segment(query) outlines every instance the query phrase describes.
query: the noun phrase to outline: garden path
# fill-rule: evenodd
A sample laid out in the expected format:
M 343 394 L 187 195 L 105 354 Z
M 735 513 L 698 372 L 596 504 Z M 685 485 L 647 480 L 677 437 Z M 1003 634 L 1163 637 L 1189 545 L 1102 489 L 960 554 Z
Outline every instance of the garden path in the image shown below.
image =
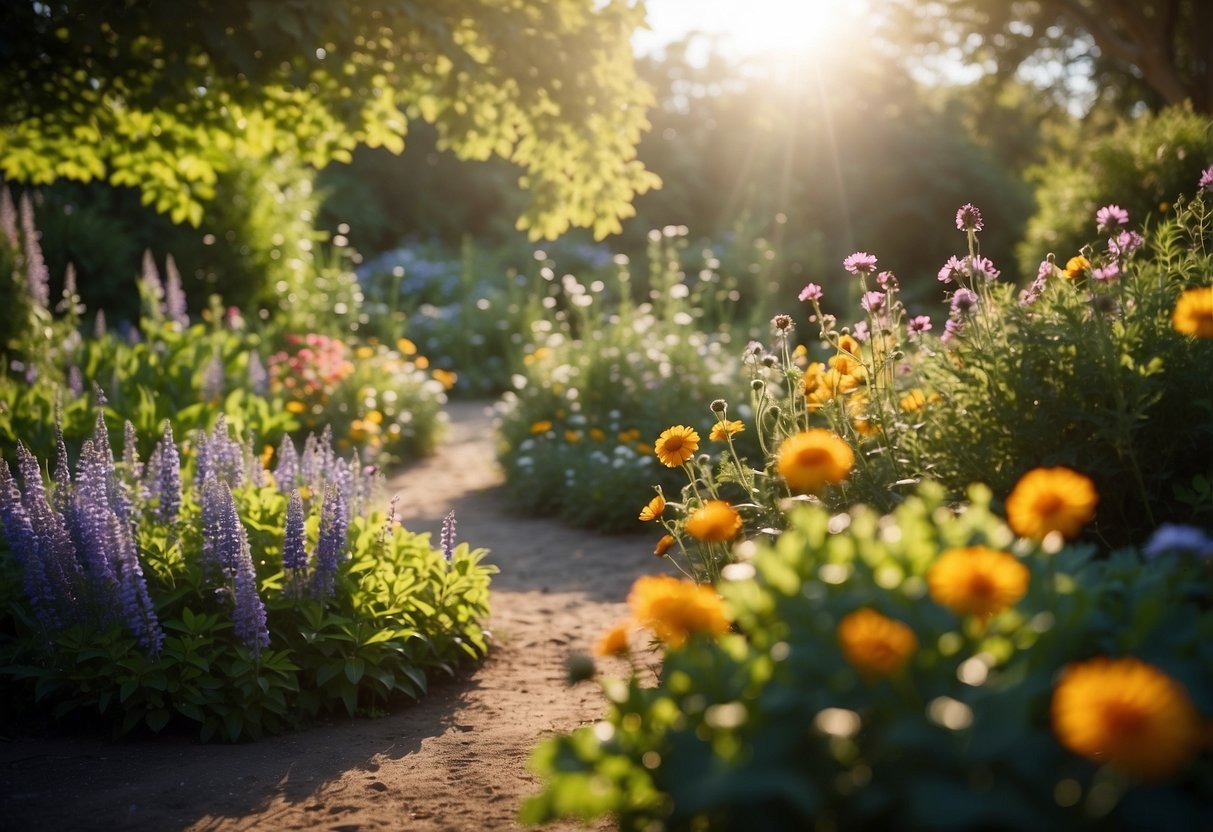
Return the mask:
M 600 633 L 625 614 L 624 599 L 634 577 L 657 568 L 649 538 L 597 536 L 545 520 L 517 516 L 505 506 L 502 477 L 496 466 L 489 413 L 485 404 L 456 402 L 451 407 L 451 432 L 435 455 L 397 474 L 388 485 L 400 498 L 398 513 L 408 529 L 436 534 L 447 511 L 456 509 L 458 540 L 492 549 L 488 560 L 501 568 L 492 585 L 492 649 L 484 664 L 455 679 L 439 682 L 420 703 L 379 719 L 342 720 L 295 734 L 238 746 L 200 745 L 182 736 L 112 742 L 106 738 L 6 738 L 0 741 L 0 830 L 230 830 L 311 829 L 350 832 L 377 830 L 512 830 L 521 800 L 538 789 L 538 781 L 526 768 L 527 757 L 539 739 L 595 719 L 604 709 L 597 685 L 566 686 L 564 663 L 570 652 L 587 651 Z

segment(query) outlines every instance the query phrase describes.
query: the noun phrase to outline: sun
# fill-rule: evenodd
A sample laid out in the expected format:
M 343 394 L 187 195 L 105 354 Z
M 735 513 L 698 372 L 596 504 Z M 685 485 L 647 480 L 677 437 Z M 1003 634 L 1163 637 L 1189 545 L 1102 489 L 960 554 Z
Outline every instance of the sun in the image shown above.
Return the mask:
M 642 46 L 673 41 L 693 30 L 718 37 L 721 48 L 739 57 L 750 58 L 801 57 L 838 42 L 861 25 L 869 9 L 868 0 L 647 0 L 646 5 L 650 30 L 638 39 Z
M 835 40 L 852 27 L 860 16 L 863 3 L 852 0 L 743 0 L 725 5 L 732 7 L 729 23 L 723 34 L 725 38 L 735 40 L 738 51 L 755 56 L 789 54 L 804 54 L 824 46 Z

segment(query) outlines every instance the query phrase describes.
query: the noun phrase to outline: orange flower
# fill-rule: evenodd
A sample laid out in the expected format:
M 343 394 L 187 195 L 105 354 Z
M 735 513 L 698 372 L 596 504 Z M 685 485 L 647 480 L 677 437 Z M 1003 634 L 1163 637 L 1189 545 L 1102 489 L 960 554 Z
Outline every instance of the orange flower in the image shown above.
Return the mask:
M 663 465 L 673 468 L 681 466 L 693 457 L 699 446 L 700 438 L 697 432 L 692 428 L 680 425 L 671 427 L 660 434 L 655 446 L 656 454 Z
M 849 334 L 845 334 L 840 337 L 838 346 L 840 350 L 849 353 L 854 356 L 858 356 L 860 352 L 860 344 L 858 340 Z
M 593 650 L 594 654 L 601 656 L 615 656 L 628 654 L 630 648 L 628 639 L 629 625 L 626 621 L 617 624 L 605 633 L 598 641 Z
M 738 433 L 743 431 L 745 426 L 743 422 L 739 420 L 727 421 L 718 421 L 713 427 L 710 434 L 710 440 L 715 441 L 724 441 Z
M 1008 522 L 1014 532 L 1023 537 L 1042 541 L 1050 532 L 1058 531 L 1068 540 L 1076 537 L 1084 525 L 1094 517 L 1098 496 L 1091 480 L 1084 475 L 1063 467 L 1033 469 L 1025 474 L 1017 483 L 1006 500 L 1006 511 Z
M 720 542 L 730 540 L 737 536 L 742 527 L 742 520 L 739 514 L 729 503 L 719 500 L 708 500 L 688 517 L 685 525 L 687 533 L 699 540 L 707 542 Z
M 1172 314 L 1172 326 L 1179 333 L 1200 338 L 1213 339 L 1213 286 L 1188 289 L 1182 294 L 1177 301 Z
M 1019 560 L 1009 553 L 982 546 L 972 546 L 944 551 L 931 567 L 927 576 L 930 595 L 936 602 L 960 615 L 972 615 L 984 619 L 1011 607 L 1026 593 L 1029 580 L 1029 571 Z
M 675 538 L 667 533 L 658 542 L 655 547 L 653 554 L 658 557 L 664 556 L 675 542 Z
M 296 400 L 290 400 L 285 405 L 285 409 L 289 412 L 295 414 L 301 414 L 305 412 L 306 406 L 303 402 Z
M 777 470 L 795 493 L 816 493 L 827 485 L 839 483 L 847 478 L 854 463 L 854 452 L 844 440 L 827 430 L 814 428 L 787 438 L 779 448 L 777 460 Z
M 837 637 L 847 661 L 867 677 L 887 677 L 899 671 L 919 646 L 914 631 L 904 623 L 888 618 L 869 607 L 850 612 L 838 624 Z
M 666 504 L 663 496 L 658 494 L 640 511 L 638 519 L 646 522 L 656 520 L 663 514 Z
M 899 405 L 902 411 L 909 413 L 917 412 L 923 408 L 927 402 L 926 394 L 920 389 L 916 388 L 911 390 L 904 396 L 900 400 Z
M 1202 720 L 1182 685 L 1158 669 L 1135 658 L 1112 659 L 1102 657 L 1070 665 L 1065 669 L 1054 691 L 1051 710 L 1053 729 L 1062 745 L 1078 754 L 1100 763 L 1108 763 L 1145 780 L 1162 779 L 1180 770 L 1197 752 L 1203 740 Z
M 671 647 L 680 647 L 692 634 L 701 633 L 717 636 L 727 632 L 730 624 L 721 599 L 712 588 L 667 576 L 642 576 L 635 581 L 627 600 L 636 620 L 653 631 L 662 642 Z
M 1081 255 L 1068 259 L 1064 272 L 1065 276 L 1069 279 L 1076 279 L 1091 269 L 1091 264 L 1088 259 Z
M 530 432 L 533 434 L 540 434 L 545 433 L 551 430 L 554 424 L 549 420 L 540 420 L 533 423 L 530 428 Z

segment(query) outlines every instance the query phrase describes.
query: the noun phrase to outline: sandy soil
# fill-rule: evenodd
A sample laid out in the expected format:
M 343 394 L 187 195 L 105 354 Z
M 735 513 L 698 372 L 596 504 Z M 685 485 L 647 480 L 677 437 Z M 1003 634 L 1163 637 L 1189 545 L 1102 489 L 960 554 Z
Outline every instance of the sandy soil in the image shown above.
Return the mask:
M 597 719 L 604 707 L 596 684 L 565 685 L 564 663 L 570 652 L 587 651 L 601 632 L 625 614 L 624 597 L 636 575 L 659 570 L 648 538 L 598 537 L 548 521 L 515 516 L 506 508 L 492 447 L 489 416 L 483 403 L 457 403 L 451 407 L 452 431 L 438 454 L 394 477 L 389 487 L 401 496 L 398 513 L 411 530 L 437 532 L 447 510 L 456 509 L 458 539 L 491 549 L 490 560 L 502 570 L 493 583 L 491 626 L 495 642 L 486 662 L 458 678 L 437 683 L 424 701 L 383 718 L 341 721 L 295 734 L 238 746 L 202 745 L 183 737 L 114 741 L 104 738 L 13 737 L 0 739 L 0 830 L 210 830 L 313 829 L 353 832 L 360 830 L 504 830 L 520 828 L 515 819 L 521 801 L 539 787 L 525 763 L 537 740 Z

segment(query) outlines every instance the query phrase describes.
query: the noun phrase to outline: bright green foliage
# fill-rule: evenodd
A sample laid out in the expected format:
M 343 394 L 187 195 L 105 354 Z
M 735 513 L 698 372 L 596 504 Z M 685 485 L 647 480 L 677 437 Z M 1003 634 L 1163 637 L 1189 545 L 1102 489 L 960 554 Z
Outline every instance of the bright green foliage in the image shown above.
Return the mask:
M 631 678 L 602 683 L 610 704 L 603 721 L 542 743 L 532 757 L 532 767 L 546 780 L 543 791 L 523 805 L 522 818 L 529 822 L 611 815 L 624 830 L 873 829 L 987 829 L 1032 830 L 1188 828 L 1208 817 L 1213 760 L 1207 749 L 1166 782 L 1143 785 L 1068 752 L 1053 736 L 1049 705 L 1058 671 L 1093 656 L 1137 657 L 1179 680 L 1206 719 L 1213 710 L 1213 585 L 1207 562 L 1168 555 L 1147 563 L 1131 549 L 1097 560 L 1088 546 L 1064 548 L 1051 556 L 1014 537 L 989 508 L 990 492 L 973 488 L 962 513 L 946 508 L 942 488 L 922 486 L 888 517 L 861 506 L 834 516 L 820 506 L 795 511 L 789 529 L 771 544 L 763 543 L 719 585 L 737 629 L 715 641 L 699 635 L 679 649 L 665 649 L 658 682 L 654 687 L 639 655 Z M 959 617 L 931 599 L 925 575 L 942 550 L 971 544 L 1007 549 L 1030 571 L 1026 596 L 986 622 Z M 890 677 L 864 677 L 845 658 L 836 633 L 841 618 L 865 606 L 911 627 L 918 644 L 903 670 Z
M 348 535 L 348 556 L 341 563 L 333 596 L 322 602 L 286 591 L 281 557 L 287 497 L 274 487 L 237 489 L 240 515 L 249 537 L 259 592 L 266 602 L 270 647 L 255 657 L 233 634 L 231 603 L 201 567 L 202 531 L 198 505 L 187 498 L 181 522 L 172 527 L 155 522 L 151 511 L 139 515 L 138 549 L 152 599 L 167 636 L 159 657 L 147 657 L 122 625 L 99 632 L 73 627 L 52 636 L 48 649 L 23 599 L 7 598 L 0 672 L 10 679 L 7 708 L 46 713 L 58 720 L 109 723 L 117 734 L 146 729 L 157 733 L 170 724 L 195 726 L 204 741 L 214 738 L 232 742 L 295 729 L 333 712 L 368 715 L 423 696 L 434 673 L 452 674 L 461 663 L 482 658 L 488 647 L 482 624 L 487 615 L 489 577 L 496 570 L 480 563 L 485 551 L 457 545 L 450 561 L 429 545 L 428 536 L 412 534 L 377 513 L 353 518 Z M 22 581 L 11 556 L 2 562 L 3 586 L 17 588 Z M 309 551 L 316 545 L 318 519 L 308 500 Z
M 1206 115 L 1200 115 L 1185 107 L 1170 107 L 1155 115 L 1147 114 L 1120 124 L 1111 131 L 1085 138 L 1081 151 L 1072 157 L 1062 157 L 1033 170 L 1030 175 L 1040 184 L 1037 193 L 1038 210 L 1029 221 L 1025 237 L 1018 250 L 1020 271 L 1030 276 L 1044 253 L 1051 252 L 1062 262 L 1075 254 L 1091 237 L 1096 209 L 1113 202 L 1127 209 L 1133 222 L 1152 225 L 1167 218 L 1178 196 L 1193 192 L 1202 170 L 1213 163 L 1213 124 Z
M 517 224 L 535 237 L 552 237 L 572 226 L 592 227 L 599 237 L 617 230 L 634 196 L 658 183 L 634 157 L 651 94 L 634 76 L 629 38 L 644 12 L 624 2 L 487 0 L 462 5 L 445 2 L 331 3 L 324 0 L 247 0 L 235 3 L 179 6 L 108 3 L 7 3 L 0 14 L 0 93 L 7 104 L 0 118 L 0 174 L 33 185 L 62 178 L 139 187 L 145 201 L 179 222 L 199 224 L 222 176 L 233 169 L 233 160 L 288 156 L 315 167 L 348 157 L 359 144 L 402 152 L 409 122 L 420 119 L 437 126 L 440 146 L 468 159 L 506 158 L 522 168 L 520 184 L 533 198 Z

